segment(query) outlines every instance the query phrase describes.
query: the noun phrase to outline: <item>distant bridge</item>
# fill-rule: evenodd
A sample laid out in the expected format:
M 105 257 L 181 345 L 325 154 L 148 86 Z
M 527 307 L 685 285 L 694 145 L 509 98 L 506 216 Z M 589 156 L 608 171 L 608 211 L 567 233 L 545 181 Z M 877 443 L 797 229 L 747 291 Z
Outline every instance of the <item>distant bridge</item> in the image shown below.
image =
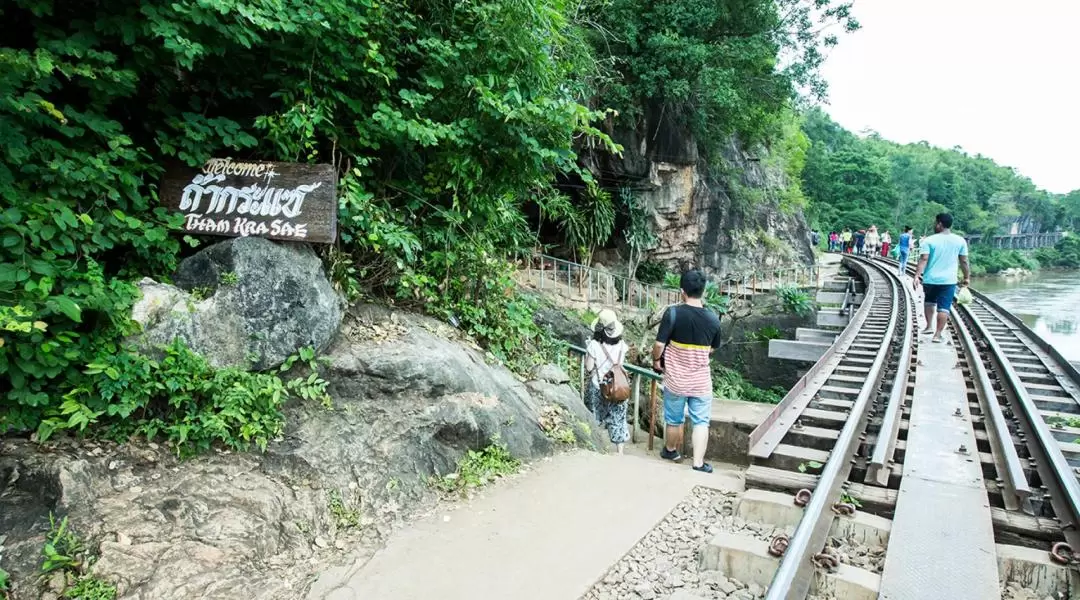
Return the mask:
M 964 236 L 970 244 L 988 245 L 998 249 L 1035 249 L 1053 246 L 1065 236 L 1064 232 L 1041 233 L 987 236 L 978 234 Z

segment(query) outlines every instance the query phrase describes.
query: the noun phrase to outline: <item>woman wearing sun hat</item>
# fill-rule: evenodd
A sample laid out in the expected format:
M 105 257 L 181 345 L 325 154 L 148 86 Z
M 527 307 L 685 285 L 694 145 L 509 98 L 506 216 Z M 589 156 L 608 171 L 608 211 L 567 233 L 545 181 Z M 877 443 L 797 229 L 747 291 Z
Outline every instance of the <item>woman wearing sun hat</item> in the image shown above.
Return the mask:
M 613 366 L 624 364 L 628 348 L 622 340 L 623 327 L 612 310 L 604 309 L 592 323 L 593 337 L 586 345 L 585 368 L 587 376 L 585 394 L 585 404 L 608 433 L 611 441 L 619 453 L 623 453 L 623 446 L 629 437 L 627 422 L 627 401 L 615 403 L 606 400 L 601 396 L 600 383 Z

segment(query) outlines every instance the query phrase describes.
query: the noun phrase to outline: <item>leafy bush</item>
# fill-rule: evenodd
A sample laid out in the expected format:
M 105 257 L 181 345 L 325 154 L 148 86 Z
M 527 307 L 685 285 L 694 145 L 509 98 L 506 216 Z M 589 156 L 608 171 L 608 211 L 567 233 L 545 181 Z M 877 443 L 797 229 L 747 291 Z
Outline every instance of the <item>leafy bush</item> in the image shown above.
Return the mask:
M 163 365 L 120 355 L 120 341 L 133 330 L 127 316 L 137 293 L 131 282 L 145 275 L 161 279 L 174 270 L 183 248 L 175 232 L 181 221 L 159 208 L 155 188 L 169 160 L 195 166 L 212 156 L 256 155 L 269 160 L 332 162 L 339 167 L 339 245 L 327 255 L 339 288 L 355 298 L 363 281 L 377 283 L 402 298 L 444 315 L 459 314 L 464 327 L 505 355 L 531 343 L 517 340 L 526 307 L 507 294 L 505 256 L 531 244 L 521 206 L 528 201 L 547 202 L 555 174 L 577 172 L 575 139 L 615 148 L 591 123 L 603 115 L 582 105 L 578 74 L 592 70 L 586 43 L 558 0 L 388 4 L 365 0 L 316 0 L 289 9 L 258 3 L 61 3 L 15 0 L 0 8 L 0 131 L 5 132 L 0 159 L 0 304 L 11 308 L 0 315 L 0 432 L 83 426 L 96 422 L 113 430 L 166 431 L 173 442 L 203 447 L 210 439 L 263 443 L 275 431 L 277 381 L 230 372 L 218 376 L 174 355 L 204 389 L 192 390 L 189 407 L 171 406 L 164 395 L 117 389 L 108 401 L 92 397 L 101 390 L 146 380 Z M 247 387 L 254 398 L 217 400 L 214 390 Z M 116 379 L 87 372 L 87 364 L 106 364 L 118 373 Z M 258 405 L 269 411 L 244 413 Z
M 121 440 L 137 434 L 152 438 L 162 435 L 181 455 L 208 449 L 214 441 L 236 449 L 247 449 L 252 442 L 262 449 L 281 432 L 283 424 L 282 405 L 289 395 L 286 385 L 275 374 L 246 372 L 235 368 L 213 370 L 203 357 L 191 351 L 178 340 L 164 349 L 160 360 L 124 349 L 112 354 L 103 354 L 87 366 L 87 382 L 65 394 L 57 410 L 41 422 L 38 432 L 41 439 L 47 439 L 57 428 L 82 432 L 93 424 L 109 437 Z
M 1066 268 L 1073 269 L 1080 268 L 1080 237 L 1075 234 L 1070 234 L 1061 239 L 1053 248 L 1043 248 L 1036 251 L 1034 256 L 1037 262 L 1043 267 Z
M 1036 256 L 1015 250 L 1001 250 L 980 246 L 976 246 L 969 249 L 969 262 L 973 275 L 995 274 L 1011 268 L 1018 268 L 1033 271 L 1040 267 L 1040 262 Z
M 721 399 L 773 404 L 779 403 L 787 391 L 781 387 L 775 387 L 768 389 L 758 388 L 748 381 L 736 370 L 720 365 L 713 365 L 713 380 L 714 396 Z
M 496 439 L 485 448 L 479 451 L 471 450 L 461 459 L 455 472 L 433 480 L 435 487 L 441 491 L 449 493 L 453 492 L 464 493 L 471 489 L 479 488 L 501 477 L 515 473 L 520 466 L 520 461 L 512 456 L 504 445 Z
M 784 285 L 776 288 L 775 292 L 780 300 L 784 312 L 801 316 L 806 316 L 811 314 L 814 309 L 814 303 L 811 297 L 805 290 L 793 285 Z
M 643 260 L 637 267 L 635 273 L 635 278 L 642 283 L 655 284 L 666 283 L 665 278 L 668 273 L 664 264 L 659 262 L 648 260 Z

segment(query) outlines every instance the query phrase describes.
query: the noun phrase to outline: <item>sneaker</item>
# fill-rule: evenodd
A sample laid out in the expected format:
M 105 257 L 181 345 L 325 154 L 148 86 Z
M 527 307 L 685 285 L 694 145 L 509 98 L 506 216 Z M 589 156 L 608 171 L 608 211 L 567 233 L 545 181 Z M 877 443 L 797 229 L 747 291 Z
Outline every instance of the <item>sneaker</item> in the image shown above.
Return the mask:
M 665 447 L 661 449 L 660 457 L 663 459 L 672 461 L 677 462 L 681 460 L 681 454 L 676 450 L 669 450 Z
M 709 463 L 704 463 L 700 466 L 696 466 L 692 467 L 693 470 L 705 473 L 713 473 L 713 468 Z

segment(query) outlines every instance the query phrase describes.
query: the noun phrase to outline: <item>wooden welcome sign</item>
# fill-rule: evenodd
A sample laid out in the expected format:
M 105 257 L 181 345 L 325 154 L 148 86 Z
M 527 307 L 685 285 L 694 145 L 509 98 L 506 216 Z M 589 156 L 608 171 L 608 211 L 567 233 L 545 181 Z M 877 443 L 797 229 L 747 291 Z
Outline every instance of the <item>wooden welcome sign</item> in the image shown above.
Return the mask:
M 174 167 L 167 172 L 162 182 L 159 195 L 163 205 L 184 215 L 183 230 L 188 233 L 240 237 L 253 236 L 279 240 L 319 243 L 335 242 L 337 209 L 335 172 L 332 165 L 253 161 L 234 161 L 230 158 L 212 158 L 201 169 Z

